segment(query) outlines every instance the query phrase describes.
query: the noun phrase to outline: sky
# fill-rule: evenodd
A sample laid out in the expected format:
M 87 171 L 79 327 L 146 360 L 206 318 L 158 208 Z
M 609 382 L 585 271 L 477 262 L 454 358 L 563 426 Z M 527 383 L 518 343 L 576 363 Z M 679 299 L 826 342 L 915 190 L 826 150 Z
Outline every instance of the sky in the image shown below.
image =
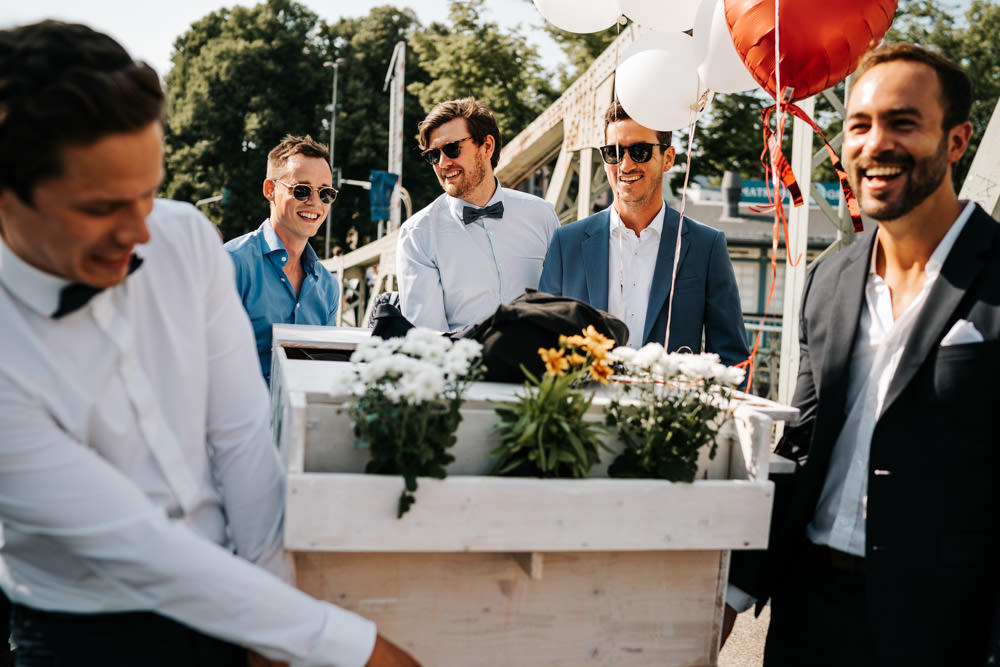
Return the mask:
M 170 67 L 170 57 L 174 40 L 196 20 L 217 9 L 239 5 L 252 6 L 258 3 L 254 0 L 231 2 L 215 0 L 170 0 L 147 3 L 127 0 L 1 0 L 4 6 L 0 20 L 0 28 L 28 23 L 50 18 L 84 23 L 115 38 L 137 59 L 146 61 L 164 78 Z M 532 3 L 525 0 L 487 0 L 484 18 L 511 30 L 522 23 L 529 41 L 538 45 L 546 66 L 552 69 L 556 63 L 564 61 L 561 49 L 540 28 L 544 20 Z M 447 20 L 448 0 L 297 0 L 331 24 L 341 17 L 366 16 L 373 7 L 383 5 L 413 8 L 422 24 Z

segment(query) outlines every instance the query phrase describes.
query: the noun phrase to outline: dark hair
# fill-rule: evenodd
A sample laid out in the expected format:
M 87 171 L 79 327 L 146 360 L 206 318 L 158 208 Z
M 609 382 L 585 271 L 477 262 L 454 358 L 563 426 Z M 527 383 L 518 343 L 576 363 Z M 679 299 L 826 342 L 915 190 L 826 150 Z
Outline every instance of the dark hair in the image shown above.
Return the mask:
M 312 158 L 321 158 L 329 163 L 330 155 L 326 145 L 316 141 L 309 135 L 301 137 L 288 134 L 285 138 L 269 152 L 267 159 L 267 174 L 268 178 L 275 176 L 277 171 L 281 169 L 293 155 L 301 155 Z
M 965 72 L 952 62 L 938 53 L 910 43 L 896 43 L 877 48 L 869 52 L 863 57 L 855 74 L 855 81 L 877 65 L 900 60 L 925 64 L 935 71 L 941 91 L 941 105 L 944 111 L 942 123 L 943 129 L 948 130 L 968 120 L 972 101 L 971 83 Z
M 451 100 L 439 103 L 429 112 L 425 119 L 418 124 L 420 149 L 426 149 L 429 144 L 429 137 L 432 131 L 456 118 L 464 118 L 473 141 L 478 145 L 482 145 L 487 135 L 494 137 L 495 146 L 491 159 L 491 164 L 494 168 L 498 165 L 501 146 L 501 138 L 496 120 L 491 110 L 484 104 L 477 101 L 471 97 L 461 99 Z
M 11 188 L 23 202 L 32 203 L 31 193 L 38 181 L 62 174 L 61 148 L 68 145 L 84 146 L 111 134 L 138 131 L 157 121 L 162 121 L 165 99 L 157 73 L 146 64 L 137 62 L 114 40 L 83 25 L 44 20 L 39 23 L 0 31 L 0 156 L 0 189 Z
M 607 128 L 611 123 L 623 120 L 631 119 L 631 117 L 624 109 L 616 98 L 605 112 L 604 119 L 604 135 L 605 141 L 607 136 Z M 672 131 L 656 131 L 657 138 L 658 142 L 667 146 L 671 145 Z

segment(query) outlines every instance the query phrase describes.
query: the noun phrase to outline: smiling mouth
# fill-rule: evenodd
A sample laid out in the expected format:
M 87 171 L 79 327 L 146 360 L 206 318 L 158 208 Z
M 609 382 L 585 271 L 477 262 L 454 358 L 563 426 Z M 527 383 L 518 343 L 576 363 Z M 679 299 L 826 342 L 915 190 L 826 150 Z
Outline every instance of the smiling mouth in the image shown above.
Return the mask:
M 450 180 L 455 178 L 461 174 L 461 170 L 456 170 L 442 173 L 442 177 L 446 180 Z
M 902 166 L 894 165 L 892 166 L 882 165 L 867 168 L 862 171 L 864 178 L 891 178 L 902 174 L 904 170 Z
M 628 184 L 633 183 L 637 181 L 641 178 L 641 174 L 637 175 L 619 175 L 617 180 L 621 183 L 624 183 Z
M 298 216 L 308 221 L 313 222 L 320 218 L 320 214 L 313 212 L 298 212 Z

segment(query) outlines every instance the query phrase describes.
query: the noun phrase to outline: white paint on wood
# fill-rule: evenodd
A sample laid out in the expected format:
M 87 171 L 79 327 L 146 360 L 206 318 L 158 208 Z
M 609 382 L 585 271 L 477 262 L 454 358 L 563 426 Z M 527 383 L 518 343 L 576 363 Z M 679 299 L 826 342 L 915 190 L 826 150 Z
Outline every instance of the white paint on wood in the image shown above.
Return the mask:
M 452 476 L 443 480 L 420 478 L 414 506 L 400 519 L 396 518 L 397 500 L 404 486 L 401 477 L 342 473 L 288 475 L 284 545 L 290 550 L 367 551 L 530 551 L 645 550 L 763 548 L 766 544 L 773 489 L 771 482 L 704 480 L 688 484 L 653 480 L 593 479 L 580 480 Z

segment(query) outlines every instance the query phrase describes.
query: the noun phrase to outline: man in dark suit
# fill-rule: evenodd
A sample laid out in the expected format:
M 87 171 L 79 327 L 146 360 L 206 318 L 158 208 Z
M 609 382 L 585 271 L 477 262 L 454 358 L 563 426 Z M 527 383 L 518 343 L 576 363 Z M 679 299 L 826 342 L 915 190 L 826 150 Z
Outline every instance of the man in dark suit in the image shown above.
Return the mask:
M 788 487 L 778 488 L 769 552 L 734 554 L 730 581 L 762 604 L 771 598 L 771 621 L 765 653 L 765 666 L 804 665 L 956 666 L 996 664 L 1000 656 L 1000 440 L 992 417 L 1000 398 L 1000 225 L 974 203 L 958 201 L 951 171 L 970 142 L 970 83 L 962 71 L 939 55 L 905 43 L 872 51 L 862 62 L 847 105 L 843 158 L 863 211 L 878 222 L 878 229 L 816 267 L 805 284 L 800 325 L 801 359 L 794 403 L 802 413 L 778 449 L 799 463 Z M 740 595 L 731 589 L 726 601 L 735 602 Z
M 608 180 L 615 194 L 613 207 L 556 230 L 545 259 L 539 284 L 539 291 L 576 298 L 622 319 L 630 329 L 629 345 L 636 348 L 653 341 L 663 344 L 671 351 L 682 350 L 701 352 L 703 334 L 706 350 L 718 354 L 724 363 L 731 365 L 744 361 L 749 355 L 738 290 L 723 233 L 686 218 L 683 223 L 671 311 L 670 296 L 680 214 L 666 205 L 662 198 L 663 174 L 673 166 L 675 151 L 670 145 L 671 133 L 654 131 L 635 122 L 616 101 L 605 113 L 605 145 L 601 149 Z M 665 341 L 669 317 L 670 332 Z

